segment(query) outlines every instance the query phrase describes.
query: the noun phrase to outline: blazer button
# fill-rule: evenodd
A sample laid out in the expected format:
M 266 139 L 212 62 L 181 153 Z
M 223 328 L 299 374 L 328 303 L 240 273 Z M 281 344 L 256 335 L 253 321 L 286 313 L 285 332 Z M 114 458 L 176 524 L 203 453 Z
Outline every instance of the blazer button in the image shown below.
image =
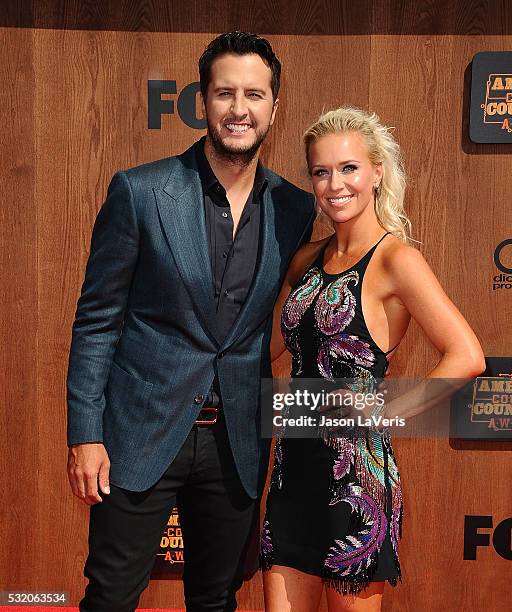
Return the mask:
M 197 394 L 194 398 L 194 403 L 200 405 L 198 404 L 202 404 L 205 398 L 203 394 Z
M 220 352 L 218 355 L 218 359 L 222 359 L 223 358 L 225 354 L 224 352 Z

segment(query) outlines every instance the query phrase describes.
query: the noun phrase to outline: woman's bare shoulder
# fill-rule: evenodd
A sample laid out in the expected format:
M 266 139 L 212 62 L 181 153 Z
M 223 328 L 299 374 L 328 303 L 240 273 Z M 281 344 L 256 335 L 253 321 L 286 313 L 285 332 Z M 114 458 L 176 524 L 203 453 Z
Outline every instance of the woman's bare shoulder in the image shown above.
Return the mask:
M 391 236 L 382 243 L 381 258 L 383 267 L 391 272 L 397 269 L 401 269 L 405 266 L 414 266 L 426 261 L 423 256 L 416 246 L 405 243 L 395 236 Z
M 435 275 L 423 255 L 417 247 L 403 242 L 399 239 L 393 236 L 388 241 L 385 248 L 382 250 L 381 257 L 382 272 L 386 274 L 393 286 L 397 291 L 407 289 L 422 283 L 426 287 L 428 283 L 435 282 Z

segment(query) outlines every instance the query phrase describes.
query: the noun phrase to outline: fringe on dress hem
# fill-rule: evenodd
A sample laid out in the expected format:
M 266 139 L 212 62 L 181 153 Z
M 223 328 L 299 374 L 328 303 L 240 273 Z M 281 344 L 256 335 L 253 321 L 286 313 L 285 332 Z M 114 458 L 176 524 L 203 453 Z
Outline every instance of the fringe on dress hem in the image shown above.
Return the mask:
M 322 576 L 322 581 L 327 587 L 332 588 L 341 595 L 358 595 L 366 589 L 372 582 L 377 582 L 370 578 L 366 579 L 337 578 L 330 576 Z M 391 586 L 396 587 L 398 582 L 402 583 L 401 575 L 391 578 L 383 579 L 383 581 L 388 582 Z
M 326 587 L 332 588 L 341 595 L 358 595 L 368 587 L 371 582 L 376 582 L 372 580 L 374 572 L 370 572 L 364 577 L 351 578 L 349 577 L 335 577 L 331 575 L 325 575 L 321 576 L 323 582 Z M 269 571 L 273 565 L 273 560 L 271 555 L 260 555 L 260 569 L 263 571 Z M 398 573 L 397 577 L 383 579 L 393 587 L 397 587 L 398 583 L 402 583 L 402 577 L 398 560 L 395 556 L 395 562 Z

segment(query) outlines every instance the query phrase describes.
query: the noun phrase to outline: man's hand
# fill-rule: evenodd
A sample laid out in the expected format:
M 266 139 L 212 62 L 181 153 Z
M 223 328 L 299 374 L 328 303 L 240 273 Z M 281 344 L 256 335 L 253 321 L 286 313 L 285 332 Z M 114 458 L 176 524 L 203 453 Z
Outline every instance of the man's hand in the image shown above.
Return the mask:
M 69 480 L 73 494 L 90 506 L 102 501 L 98 491 L 98 483 L 102 493 L 106 494 L 110 494 L 109 481 L 109 475 L 110 463 L 107 452 L 103 444 L 99 443 L 86 443 L 71 446 L 69 449 L 67 470 Z

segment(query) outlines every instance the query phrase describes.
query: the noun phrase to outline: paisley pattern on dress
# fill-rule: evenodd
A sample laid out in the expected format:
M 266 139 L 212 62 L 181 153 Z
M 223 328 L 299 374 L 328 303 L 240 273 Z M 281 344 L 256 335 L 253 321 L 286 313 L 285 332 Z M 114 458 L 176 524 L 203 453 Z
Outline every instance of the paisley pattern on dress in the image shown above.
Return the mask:
M 315 317 L 318 328 L 323 334 L 331 336 L 342 331 L 350 322 L 353 318 L 355 313 L 356 300 L 349 288 L 349 283 L 353 282 L 356 285 L 359 281 L 359 276 L 357 272 L 353 271 L 342 275 L 334 281 L 330 283 L 321 292 L 316 302 L 315 309 Z
M 320 270 L 316 268 L 311 268 L 303 278 L 302 284 L 290 293 L 283 308 L 281 320 L 281 326 L 286 330 L 291 330 L 298 325 L 303 315 L 312 303 L 320 290 L 322 285 L 322 279 Z
M 331 581 L 337 581 L 336 586 L 343 592 L 356 593 L 360 590 L 358 585 L 365 584 L 371 578 L 378 553 L 386 535 L 388 523 L 385 514 L 373 498 L 362 487 L 351 482 L 339 488 L 335 498 L 331 500 L 331 504 L 344 502 L 350 504 L 353 514 L 351 521 L 356 526 L 346 538 L 336 540 L 329 550 L 325 562 L 324 577 Z
M 339 443 L 337 449 L 338 453 L 338 457 L 335 461 L 333 467 L 333 477 L 335 482 L 348 475 L 354 460 L 354 452 L 355 450 L 353 442 L 348 438 L 338 438 Z
M 362 514 L 368 518 L 368 508 L 372 507 L 380 508 L 385 520 L 373 511 L 371 516 L 377 516 L 382 531 L 377 528 L 372 531 L 366 522 L 360 527 L 360 531 L 352 530 L 345 540 L 335 540 L 326 561 L 324 575 L 334 587 L 343 592 L 357 593 L 372 575 L 371 569 L 376 565 L 378 550 L 385 536 L 388 523 L 384 512 L 387 508 L 386 489 L 386 480 L 390 481 L 392 500 L 390 527 L 390 536 L 395 563 L 399 569 L 398 550 L 398 541 L 401 536 L 402 504 L 402 497 L 399 476 L 392 452 L 387 455 L 387 472 L 385 468 L 384 453 L 389 443 L 386 437 L 375 431 L 371 431 L 365 436 L 357 436 L 353 441 L 349 438 L 336 438 L 335 448 L 338 454 L 333 466 L 332 492 L 330 506 L 345 501 L 355 509 L 361 510 L 360 506 L 356 507 L 354 498 L 364 491 L 366 496 L 365 501 L 367 512 Z M 345 580 L 338 581 L 335 574 L 342 576 L 355 575 L 362 579 L 352 585 Z M 344 484 L 349 476 L 353 465 L 359 486 L 352 483 Z M 361 564 L 361 555 L 366 556 L 366 562 Z M 346 497 L 349 490 L 351 495 Z
M 303 278 L 301 285 L 290 293 L 283 308 L 281 320 L 281 330 L 286 348 L 292 355 L 293 363 L 292 367 L 295 372 L 302 373 L 302 356 L 295 329 L 300 322 L 305 312 L 309 308 L 321 289 L 322 285 L 322 278 L 320 270 L 316 268 L 311 268 Z
M 355 470 L 359 481 L 379 502 L 382 507 L 386 502 L 386 477 L 384 465 L 384 447 L 382 435 L 372 430 L 367 436 L 359 436 L 356 442 L 357 448 L 355 466 Z
M 352 367 L 352 363 L 366 367 L 371 367 L 374 361 L 375 357 L 368 344 L 355 336 L 344 334 L 340 334 L 329 338 L 324 341 L 319 348 L 317 357 L 318 363 L 318 368 L 322 376 L 330 381 L 334 381 L 335 375 L 332 368 L 333 364 L 349 359 L 349 369 L 351 378 L 357 378 L 357 373 Z

